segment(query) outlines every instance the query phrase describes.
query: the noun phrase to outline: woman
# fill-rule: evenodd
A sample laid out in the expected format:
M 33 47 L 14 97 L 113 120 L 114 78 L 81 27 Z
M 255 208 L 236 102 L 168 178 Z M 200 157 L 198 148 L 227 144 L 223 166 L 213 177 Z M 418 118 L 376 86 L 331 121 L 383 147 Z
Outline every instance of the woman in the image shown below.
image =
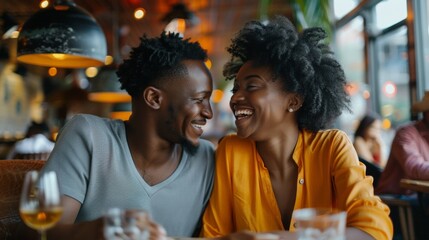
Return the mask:
M 384 149 L 385 145 L 382 139 L 381 134 L 381 122 L 379 118 L 373 115 L 368 114 L 363 117 L 360 122 L 358 127 L 355 132 L 354 136 L 354 140 L 353 144 L 357 152 L 358 156 L 367 161 L 374 164 L 380 168 L 384 168 L 386 160 L 383 154 Z
M 339 130 L 331 130 L 327 129 L 343 109 L 348 109 L 349 98 L 344 89 L 346 84 L 343 70 L 325 45 L 319 42 L 327 35 L 321 28 L 307 29 L 299 36 L 293 25 L 285 17 L 277 17 L 266 25 L 260 22 L 254 21 L 248 22 L 233 40 L 228 50 L 233 58 L 225 65 L 224 76 L 235 81 L 230 106 L 236 118 L 237 135 L 225 136 L 221 141 L 217 150 L 215 183 L 209 204 L 203 218 L 203 227 L 201 235 L 205 237 L 218 237 L 246 230 L 257 232 L 280 232 L 285 237 L 294 237 L 295 224 L 291 217 L 294 209 L 314 207 L 334 208 L 347 211 L 347 239 L 391 239 L 393 230 L 389 215 L 389 209 L 378 197 L 374 196 L 370 177 L 366 177 L 364 167 L 359 161 L 352 144 L 345 133 Z

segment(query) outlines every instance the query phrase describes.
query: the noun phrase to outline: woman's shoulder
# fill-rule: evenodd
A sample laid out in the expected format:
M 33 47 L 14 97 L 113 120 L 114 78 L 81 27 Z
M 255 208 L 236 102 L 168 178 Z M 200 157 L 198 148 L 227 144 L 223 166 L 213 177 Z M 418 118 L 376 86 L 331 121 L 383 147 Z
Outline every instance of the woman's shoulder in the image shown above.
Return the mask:
M 245 150 L 244 151 L 252 149 L 255 145 L 253 141 L 245 138 L 241 138 L 239 137 L 235 134 L 230 134 L 223 137 L 219 140 L 219 144 L 217 150 L 217 152 L 222 151 L 230 151 L 237 152 L 241 150 Z
M 210 152 L 210 153 L 214 152 L 215 148 L 214 144 L 210 141 L 206 139 L 202 139 L 201 137 L 198 147 L 199 150 L 205 152 Z
M 349 138 L 347 134 L 343 131 L 339 129 L 327 129 L 323 130 L 320 130 L 315 132 L 307 130 L 303 130 L 303 134 L 305 138 L 311 138 L 319 140 L 323 140 L 336 139 L 338 140 L 345 139 L 349 140 Z
M 252 144 L 253 141 L 245 138 L 241 138 L 239 137 L 234 133 L 232 134 L 230 134 L 226 135 L 219 140 L 219 144 Z

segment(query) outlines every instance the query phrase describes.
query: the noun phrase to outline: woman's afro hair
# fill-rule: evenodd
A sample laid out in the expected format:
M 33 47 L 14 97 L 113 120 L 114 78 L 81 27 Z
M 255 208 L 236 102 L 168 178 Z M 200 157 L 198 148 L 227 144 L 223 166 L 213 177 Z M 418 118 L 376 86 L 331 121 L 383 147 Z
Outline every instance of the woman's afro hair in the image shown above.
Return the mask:
M 198 60 L 205 61 L 207 58 L 207 52 L 202 48 L 198 42 L 190 42 L 190 39 L 184 39 L 177 33 L 168 33 L 164 32 L 158 37 L 150 38 L 145 35 L 140 38 L 140 45 L 132 49 L 129 59 L 125 60 L 119 67 L 117 73 L 121 85 L 121 89 L 124 89 L 133 97 L 139 96 L 147 86 L 153 86 L 159 87 L 160 81 L 164 79 L 173 80 L 179 80 L 181 76 L 188 74 L 182 62 L 185 60 Z
M 321 28 L 309 28 L 298 34 L 296 29 L 286 17 L 276 16 L 266 24 L 258 21 L 250 21 L 238 32 L 227 50 L 231 55 L 230 61 L 225 64 L 223 73 L 227 80 L 235 79 L 240 68 L 246 61 L 252 61 L 255 66 L 267 66 L 273 71 L 273 80 L 281 80 L 285 91 L 298 93 L 303 98 L 303 104 L 297 113 L 298 127 L 315 131 L 328 128 L 341 113 L 343 109 L 349 110 L 350 99 L 346 91 L 346 81 L 344 71 L 327 46 L 319 41 L 326 39 L 326 32 Z

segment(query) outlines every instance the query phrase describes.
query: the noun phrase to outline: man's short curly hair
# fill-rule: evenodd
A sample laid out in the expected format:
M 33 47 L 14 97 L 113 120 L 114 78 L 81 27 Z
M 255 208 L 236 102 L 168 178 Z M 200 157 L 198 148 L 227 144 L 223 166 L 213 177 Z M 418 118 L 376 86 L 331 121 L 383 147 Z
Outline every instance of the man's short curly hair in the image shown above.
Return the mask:
M 139 96 L 147 86 L 152 86 L 159 87 L 162 79 L 174 80 L 179 79 L 178 76 L 182 76 L 188 74 L 185 67 L 181 62 L 185 60 L 198 60 L 205 61 L 207 58 L 207 52 L 202 48 L 198 42 L 190 42 L 190 39 L 184 39 L 177 33 L 171 33 L 163 32 L 159 37 L 150 38 L 145 35 L 140 38 L 140 45 L 132 49 L 129 59 L 126 59 L 119 67 L 117 74 L 121 83 L 121 89 L 124 89 L 133 97 Z
M 227 80 L 235 79 L 240 67 L 246 62 L 251 60 L 255 66 L 269 66 L 273 73 L 273 80 L 282 80 L 285 91 L 298 93 L 302 98 L 304 103 L 297 113 L 298 124 L 301 129 L 305 128 L 313 131 L 328 128 L 341 113 L 343 109 L 349 110 L 350 100 L 345 88 L 346 82 L 344 71 L 327 46 L 319 41 L 326 38 L 326 32 L 320 28 L 309 28 L 298 34 L 296 28 L 286 17 L 276 16 L 267 24 L 257 21 L 250 21 L 238 32 L 227 50 L 231 55 L 231 60 L 225 64 L 223 73 Z

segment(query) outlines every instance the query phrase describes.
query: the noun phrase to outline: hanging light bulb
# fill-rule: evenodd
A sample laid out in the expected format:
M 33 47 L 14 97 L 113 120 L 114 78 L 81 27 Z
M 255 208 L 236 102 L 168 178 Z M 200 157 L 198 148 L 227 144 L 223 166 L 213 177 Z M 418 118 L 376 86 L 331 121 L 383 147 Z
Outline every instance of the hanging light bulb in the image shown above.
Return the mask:
M 52 7 L 39 10 L 25 22 L 20 32 L 18 39 L 18 47 L 17 60 L 24 63 L 43 66 L 66 68 L 84 68 L 94 66 L 102 66 L 106 57 L 107 47 L 105 36 L 102 30 L 95 20 L 87 11 L 80 7 L 70 0 L 57 0 Z

